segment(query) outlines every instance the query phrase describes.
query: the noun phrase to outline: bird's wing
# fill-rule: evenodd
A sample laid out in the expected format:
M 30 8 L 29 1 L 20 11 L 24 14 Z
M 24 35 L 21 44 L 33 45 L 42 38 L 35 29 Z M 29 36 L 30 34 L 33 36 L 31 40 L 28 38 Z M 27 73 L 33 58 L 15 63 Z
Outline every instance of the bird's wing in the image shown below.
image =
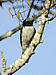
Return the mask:
M 20 41 L 22 47 L 22 28 L 20 31 Z

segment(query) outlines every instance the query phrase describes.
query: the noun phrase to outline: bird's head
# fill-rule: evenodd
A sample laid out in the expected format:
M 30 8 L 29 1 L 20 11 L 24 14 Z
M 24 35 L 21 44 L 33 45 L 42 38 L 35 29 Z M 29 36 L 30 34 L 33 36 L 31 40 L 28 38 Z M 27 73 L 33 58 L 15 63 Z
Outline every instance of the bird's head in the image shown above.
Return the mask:
M 23 26 L 33 26 L 33 21 L 28 20 L 27 22 L 26 18 L 23 22 Z

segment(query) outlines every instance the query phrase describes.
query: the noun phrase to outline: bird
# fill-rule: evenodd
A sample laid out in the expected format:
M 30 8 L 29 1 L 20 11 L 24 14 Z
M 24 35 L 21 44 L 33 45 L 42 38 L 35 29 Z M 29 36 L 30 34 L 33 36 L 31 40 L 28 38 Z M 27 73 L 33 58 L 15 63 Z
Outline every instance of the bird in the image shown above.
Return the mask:
M 23 22 L 23 28 L 21 28 L 20 35 L 20 41 L 22 48 L 22 55 L 24 53 L 27 48 L 28 47 L 29 47 L 30 42 L 31 42 L 33 37 L 34 37 L 36 31 L 33 25 L 33 21 L 27 21 L 27 23 L 25 19 Z
M 8 2 L 14 3 L 10 0 L 0 0 L 0 5 L 2 8 L 2 3 L 5 2 L 10 1 Z

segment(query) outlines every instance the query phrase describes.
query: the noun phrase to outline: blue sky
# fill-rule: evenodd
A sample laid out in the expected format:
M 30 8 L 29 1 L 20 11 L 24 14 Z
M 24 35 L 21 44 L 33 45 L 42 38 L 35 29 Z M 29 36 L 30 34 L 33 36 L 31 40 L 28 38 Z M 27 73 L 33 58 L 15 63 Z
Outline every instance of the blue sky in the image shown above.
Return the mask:
M 35 54 L 30 58 L 29 62 L 25 64 L 22 68 L 15 73 L 13 74 L 15 75 L 19 75 L 17 74 L 22 75 L 27 75 L 25 74 L 30 75 L 56 75 L 56 19 L 52 20 L 50 23 L 49 21 L 49 25 L 47 22 L 44 29 L 43 38 L 42 36 L 43 43 L 38 45 L 35 50 Z M 8 37 L 8 38 L 1 41 L 0 42 L 0 71 L 2 71 L 2 67 L 1 54 L 1 49 L 2 49 L 4 56 L 7 62 L 6 67 L 8 67 L 14 62 L 21 56 L 22 48 L 21 50 L 20 39 L 20 31 L 17 32 L 10 37 Z M 18 20 L 15 15 L 13 18 L 13 20 L 11 17 L 9 13 L 6 5 L 4 4 L 2 5 L 6 7 L 2 8 L 0 6 L 0 36 L 11 30 L 19 25 L 18 22 Z M 33 25 L 36 27 L 37 29 L 37 25 Z

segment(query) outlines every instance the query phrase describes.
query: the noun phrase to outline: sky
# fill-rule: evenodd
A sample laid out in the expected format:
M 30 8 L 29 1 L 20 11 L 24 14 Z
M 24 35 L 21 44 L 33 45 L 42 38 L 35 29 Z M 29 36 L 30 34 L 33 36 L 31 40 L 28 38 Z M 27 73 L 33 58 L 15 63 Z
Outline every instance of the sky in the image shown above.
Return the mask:
M 53 20 L 48 23 L 46 23 L 44 30 L 43 36 L 42 37 L 43 43 L 39 44 L 36 48 L 35 50 L 35 54 L 31 57 L 28 63 L 27 63 L 16 72 L 15 71 L 14 75 L 27 75 L 25 74 L 30 75 L 56 75 L 56 19 Z M 10 37 L 7 38 L 1 41 L 0 42 L 0 70 L 2 73 L 2 66 L 1 55 L 1 51 L 2 49 L 5 58 L 7 62 L 6 65 L 6 67 L 8 67 L 14 62 L 21 56 L 22 50 L 20 43 L 20 31 L 17 32 Z M 9 4 L 5 5 L 7 4 L 5 2 L 3 5 L 3 8 L 0 7 L 0 36 L 11 30 L 15 28 L 19 25 L 17 17 L 15 15 L 12 19 L 8 11 L 7 5 Z M 34 25 L 37 30 L 37 24 L 34 24 Z

